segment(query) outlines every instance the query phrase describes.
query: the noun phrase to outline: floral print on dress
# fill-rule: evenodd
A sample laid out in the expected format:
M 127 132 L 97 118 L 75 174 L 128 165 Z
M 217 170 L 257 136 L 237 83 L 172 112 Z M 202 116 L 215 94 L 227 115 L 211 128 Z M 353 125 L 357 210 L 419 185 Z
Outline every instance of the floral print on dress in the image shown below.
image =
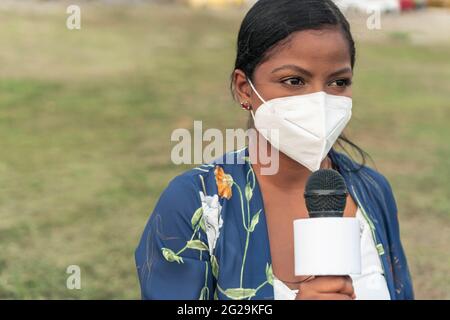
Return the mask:
M 268 235 L 262 196 L 249 159 L 249 152 L 247 148 L 224 155 L 216 162 L 199 166 L 177 177 L 162 194 L 147 224 L 135 254 L 142 295 L 142 299 L 265 299 L 274 299 L 273 276 Z M 344 155 L 331 150 L 330 157 L 344 178 L 351 194 L 357 201 L 369 223 L 376 245 L 387 250 L 379 250 L 390 294 L 392 299 L 412 299 L 414 295 L 406 260 L 399 237 L 396 205 L 389 184 L 382 175 L 365 166 L 359 171 L 352 171 L 357 165 Z M 230 154 L 244 161 L 227 164 L 225 160 Z M 390 261 L 394 261 L 392 269 Z
M 220 204 L 218 195 L 208 196 L 204 195 L 203 191 L 199 191 L 202 205 L 202 216 L 204 227 L 208 240 L 209 252 L 211 256 L 213 255 L 217 240 L 220 234 L 220 230 L 223 224 L 223 220 L 220 213 L 222 208 Z
M 223 198 L 225 198 L 228 200 L 231 198 L 232 194 L 233 179 L 231 175 L 225 173 L 222 167 L 218 166 L 216 166 L 215 171 L 214 170 L 218 191 L 218 195 Z

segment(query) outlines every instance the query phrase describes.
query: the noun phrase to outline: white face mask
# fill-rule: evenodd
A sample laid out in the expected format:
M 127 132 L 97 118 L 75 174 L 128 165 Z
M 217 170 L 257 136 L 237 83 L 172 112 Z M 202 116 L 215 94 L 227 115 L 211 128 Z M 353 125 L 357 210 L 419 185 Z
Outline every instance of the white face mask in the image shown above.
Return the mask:
M 248 80 L 252 88 L 263 103 L 253 115 L 255 127 L 273 147 L 295 160 L 313 172 L 319 170 L 321 164 L 351 118 L 352 98 L 342 96 L 330 95 L 322 91 L 310 94 L 278 98 L 266 101 L 259 94 L 250 80 Z M 270 134 L 263 134 L 277 129 L 276 139 Z

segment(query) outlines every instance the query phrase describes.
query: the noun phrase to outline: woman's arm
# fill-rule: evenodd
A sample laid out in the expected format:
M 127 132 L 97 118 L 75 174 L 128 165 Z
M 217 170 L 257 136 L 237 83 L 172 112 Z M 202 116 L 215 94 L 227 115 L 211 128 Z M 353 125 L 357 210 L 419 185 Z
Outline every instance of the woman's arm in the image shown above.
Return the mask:
M 181 176 L 174 179 L 163 193 L 160 198 L 146 226 L 135 254 L 136 263 L 143 299 L 172 300 L 212 299 L 213 295 L 212 289 L 213 285 L 212 275 L 207 244 L 207 238 L 201 227 L 200 220 L 193 216 L 199 217 L 199 211 L 201 204 L 199 193 L 196 185 L 187 177 Z
M 406 258 L 400 237 L 400 230 L 398 218 L 398 211 L 395 198 L 390 184 L 384 176 L 373 170 L 368 170 L 368 172 L 376 181 L 380 187 L 380 195 L 377 199 L 384 215 L 385 227 L 385 231 L 388 238 L 389 247 L 387 252 L 394 280 L 396 299 L 401 300 L 407 300 L 414 299 L 414 295 L 413 286 Z
M 407 261 L 401 241 L 400 236 L 400 230 L 398 218 L 398 211 L 394 195 L 391 187 L 388 181 L 383 176 L 385 195 L 386 205 L 388 209 L 389 216 L 387 217 L 388 225 L 387 231 L 390 243 L 389 252 L 396 289 L 397 299 L 402 299 L 410 300 L 414 299 L 414 293 L 412 281 Z

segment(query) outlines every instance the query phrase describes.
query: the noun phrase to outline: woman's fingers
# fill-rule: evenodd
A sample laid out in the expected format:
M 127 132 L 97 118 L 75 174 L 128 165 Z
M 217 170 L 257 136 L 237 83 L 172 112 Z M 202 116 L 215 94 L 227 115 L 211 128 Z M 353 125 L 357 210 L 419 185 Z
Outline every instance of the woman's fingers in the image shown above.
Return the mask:
M 354 290 L 350 276 L 321 276 L 309 281 L 304 282 L 299 285 L 299 291 L 315 292 L 321 294 L 342 294 L 346 295 L 350 298 L 354 298 L 355 296 Z
M 319 299 L 322 300 L 353 300 L 351 297 L 346 294 L 330 293 L 324 293 L 320 295 Z

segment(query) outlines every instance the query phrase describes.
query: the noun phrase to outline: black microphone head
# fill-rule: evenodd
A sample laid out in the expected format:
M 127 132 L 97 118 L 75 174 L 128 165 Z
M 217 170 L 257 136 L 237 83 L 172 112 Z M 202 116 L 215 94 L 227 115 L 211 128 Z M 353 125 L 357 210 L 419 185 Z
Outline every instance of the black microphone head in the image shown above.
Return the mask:
M 347 195 L 347 188 L 344 179 L 337 171 L 330 169 L 322 169 L 313 173 L 308 179 L 305 189 L 304 195 L 307 209 L 311 218 L 324 217 L 342 217 L 345 208 Z

